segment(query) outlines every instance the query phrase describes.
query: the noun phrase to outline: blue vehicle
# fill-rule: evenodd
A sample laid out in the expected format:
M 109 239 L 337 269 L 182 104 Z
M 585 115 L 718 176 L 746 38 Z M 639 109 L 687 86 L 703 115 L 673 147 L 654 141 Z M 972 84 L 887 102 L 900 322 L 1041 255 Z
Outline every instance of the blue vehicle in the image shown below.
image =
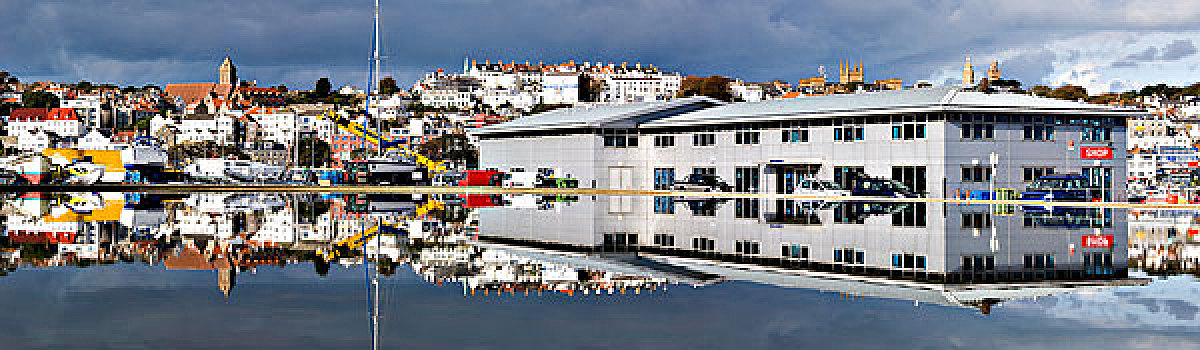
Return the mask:
M 1090 201 L 1099 197 L 1097 192 L 1099 188 L 1091 187 L 1089 179 L 1081 175 L 1073 174 L 1044 175 L 1031 183 L 1021 195 L 1021 200 L 1050 201 L 1077 202 Z
M 1076 174 L 1056 174 L 1043 176 L 1031 183 L 1021 195 L 1021 200 L 1052 202 L 1087 202 L 1102 198 L 1102 189 L 1093 186 L 1087 177 Z M 1023 205 L 1024 211 L 1036 213 L 1043 212 L 1051 212 L 1049 207 L 1038 205 Z M 1083 208 L 1056 207 L 1052 210 L 1054 214 L 1070 214 Z
M 875 178 L 863 176 L 854 178 L 851 190 L 852 196 L 871 196 L 878 197 L 909 198 L 920 197 L 921 194 L 914 191 L 904 184 L 896 180 Z

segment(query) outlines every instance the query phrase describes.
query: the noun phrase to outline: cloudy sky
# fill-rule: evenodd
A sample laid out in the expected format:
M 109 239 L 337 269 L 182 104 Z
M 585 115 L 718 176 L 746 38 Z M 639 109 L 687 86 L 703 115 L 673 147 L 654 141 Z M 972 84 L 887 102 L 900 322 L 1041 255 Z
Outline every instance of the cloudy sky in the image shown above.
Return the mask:
M 957 82 L 965 55 L 972 56 L 980 72 L 991 59 L 998 59 L 1007 76 L 1032 84 L 1080 84 L 1092 91 L 1119 91 L 1159 82 L 1182 84 L 1199 80 L 1200 1 L 1013 0 L 993 1 L 906 0 L 902 1 L 854 0 L 773 1 L 695 0 L 503 0 L 445 0 L 411 1 L 383 0 L 386 70 L 406 84 L 435 68 L 461 69 L 464 57 L 495 60 L 645 62 L 688 74 L 722 74 L 753 81 L 779 79 L 791 81 L 815 75 L 821 64 L 835 75 L 839 59 L 851 58 L 864 61 L 868 79 L 898 78 L 948 83 Z M 215 66 L 226 53 L 232 55 L 244 79 L 308 89 L 321 76 L 330 76 L 336 84 L 364 85 L 371 30 L 371 0 L 220 0 L 198 1 L 146 0 L 99 1 L 79 0 L 0 0 L 0 69 L 13 72 L 24 80 L 92 81 L 137 84 L 215 80 Z

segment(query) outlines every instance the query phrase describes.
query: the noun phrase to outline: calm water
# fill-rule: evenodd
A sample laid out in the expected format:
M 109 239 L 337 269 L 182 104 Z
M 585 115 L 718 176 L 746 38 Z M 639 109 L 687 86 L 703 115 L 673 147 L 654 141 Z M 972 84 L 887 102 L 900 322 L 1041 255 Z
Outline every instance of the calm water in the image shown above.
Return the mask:
M 464 348 L 487 349 L 530 348 L 713 348 L 888 348 L 1200 348 L 1200 284 L 1194 279 L 1198 247 L 1193 213 L 1005 207 L 716 200 L 690 201 L 643 197 L 470 197 L 244 194 L 46 194 L 9 195 L 4 202 L 4 275 L 0 280 L 5 309 L 0 319 L 2 348 Z

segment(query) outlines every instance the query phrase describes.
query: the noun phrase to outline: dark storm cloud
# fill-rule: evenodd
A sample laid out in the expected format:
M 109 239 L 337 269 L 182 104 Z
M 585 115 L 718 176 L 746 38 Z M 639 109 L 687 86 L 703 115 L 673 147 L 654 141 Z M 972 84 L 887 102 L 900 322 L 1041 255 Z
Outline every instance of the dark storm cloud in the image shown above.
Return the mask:
M 1195 5 L 1148 2 L 1080 1 L 1048 4 L 1042 1 L 966 2 L 944 0 L 879 1 L 687 0 L 628 0 L 606 1 L 564 0 L 494 1 L 490 0 L 384 1 L 384 41 L 388 71 L 407 81 L 437 67 L 458 70 L 464 57 L 493 60 L 646 62 L 690 74 L 726 74 L 751 80 L 794 79 L 812 76 L 821 64 L 834 73 L 839 59 L 852 58 L 866 63 L 868 79 L 901 78 L 906 80 L 925 79 L 943 68 L 957 66 L 965 54 L 995 52 L 1098 30 L 1145 31 L 1190 31 L 1196 17 Z M 126 1 L 0 0 L 0 68 L 31 79 L 116 81 L 130 83 L 212 80 L 214 65 L 227 53 L 233 55 L 244 76 L 268 84 L 277 82 L 305 85 L 325 74 L 342 83 L 362 82 L 370 46 L 371 1 L 272 0 L 206 1 L 130 0 Z M 1188 55 L 1196 51 L 1189 40 L 1186 46 L 1165 46 L 1159 56 Z

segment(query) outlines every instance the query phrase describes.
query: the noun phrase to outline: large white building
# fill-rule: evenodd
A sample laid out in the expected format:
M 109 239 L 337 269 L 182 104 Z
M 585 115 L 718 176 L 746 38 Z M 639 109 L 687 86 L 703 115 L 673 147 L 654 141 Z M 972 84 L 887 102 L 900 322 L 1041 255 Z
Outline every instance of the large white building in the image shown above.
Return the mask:
M 895 179 L 931 197 L 950 197 L 987 191 L 991 187 L 1021 191 L 1027 183 L 1049 173 L 1074 173 L 1089 177 L 1094 187 L 1102 188 L 1106 199 L 1125 199 L 1126 118 L 1144 112 L 1026 95 L 985 93 L 946 88 L 934 88 L 727 104 L 703 97 L 587 108 L 557 110 L 471 131 L 480 141 L 480 167 L 512 171 L 535 171 L 579 179 L 582 187 L 629 189 L 665 189 L 689 173 L 716 173 L 739 192 L 791 193 L 801 178 L 833 180 L 847 185 L 852 178 L 863 176 Z M 994 152 L 997 164 L 990 163 Z

